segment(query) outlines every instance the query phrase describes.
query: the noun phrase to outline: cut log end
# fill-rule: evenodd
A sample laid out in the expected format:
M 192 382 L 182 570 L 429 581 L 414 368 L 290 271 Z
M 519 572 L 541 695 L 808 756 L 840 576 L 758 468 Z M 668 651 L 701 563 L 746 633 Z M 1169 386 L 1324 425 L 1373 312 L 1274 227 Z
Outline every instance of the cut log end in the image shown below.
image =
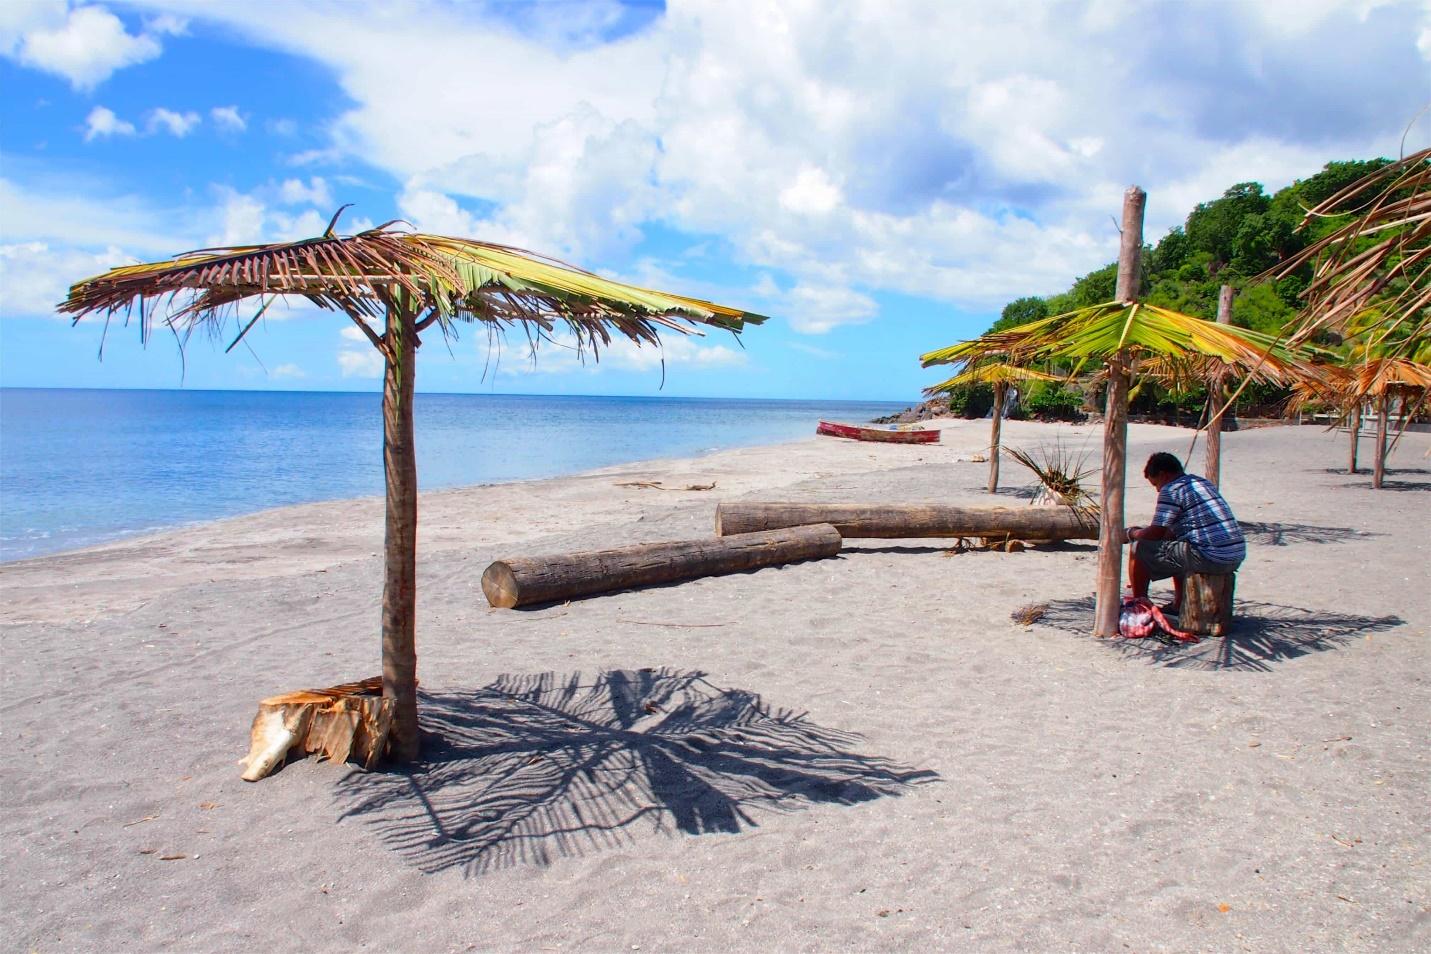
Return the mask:
M 498 608 L 513 608 L 518 605 L 519 596 L 517 579 L 510 565 L 502 560 L 491 564 L 482 575 L 481 582 L 482 590 L 491 605 Z

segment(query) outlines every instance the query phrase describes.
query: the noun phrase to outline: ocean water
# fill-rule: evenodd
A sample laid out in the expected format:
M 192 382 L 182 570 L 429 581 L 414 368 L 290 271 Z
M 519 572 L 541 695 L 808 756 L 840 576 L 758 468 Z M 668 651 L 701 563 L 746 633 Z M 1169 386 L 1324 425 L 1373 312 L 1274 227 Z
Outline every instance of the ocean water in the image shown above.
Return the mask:
M 297 503 L 383 494 L 379 394 L 283 392 L 4 389 L 0 391 L 0 561 L 22 559 L 162 529 Z M 813 434 L 818 418 L 863 421 L 904 408 L 900 403 L 608 397 L 417 394 L 414 408 L 420 487 L 425 490 L 563 475 L 626 462 L 695 455 L 715 450 L 781 442 Z

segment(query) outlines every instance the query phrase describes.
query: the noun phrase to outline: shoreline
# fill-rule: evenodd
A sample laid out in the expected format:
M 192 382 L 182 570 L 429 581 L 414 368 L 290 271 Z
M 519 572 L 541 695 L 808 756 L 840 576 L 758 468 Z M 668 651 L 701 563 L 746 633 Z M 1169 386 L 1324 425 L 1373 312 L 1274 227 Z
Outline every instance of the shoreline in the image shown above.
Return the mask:
M 0 925 L 21 949 L 80 952 L 102 946 L 226 950 L 303 945 L 314 950 L 404 949 L 418 936 L 433 950 L 678 950 L 1177 949 L 1417 950 L 1428 940 L 1431 758 L 1422 738 L 1430 706 L 1424 528 L 1431 485 L 1427 434 L 1408 434 L 1392 461 L 1388 491 L 1340 473 L 1345 441 L 1317 427 L 1236 431 L 1224 438 L 1224 487 L 1252 543 L 1237 585 L 1239 632 L 1189 648 L 1093 639 L 1082 630 L 1096 550 L 1079 542 L 1010 553 L 959 551 L 951 540 L 850 540 L 838 557 L 513 611 L 488 608 L 479 579 L 491 559 L 710 536 L 717 499 L 853 500 L 1025 506 L 1023 469 L 1004 467 L 1004 493 L 985 494 L 987 421 L 949 422 L 940 445 L 882 445 L 821 438 L 421 495 L 417 652 L 428 761 L 394 774 L 302 759 L 256 785 L 237 778 L 257 700 L 276 693 L 372 676 L 378 669 L 382 518 L 380 498 L 298 505 L 147 538 L 0 566 L 7 811 Z M 1074 443 L 1097 461 L 1101 427 L 1004 422 L 1006 444 Z M 1186 454 L 1186 430 L 1134 424 L 1129 461 L 1158 449 Z M 1151 514 L 1151 488 L 1129 481 L 1128 521 Z M 717 486 L 701 493 L 617 486 L 639 480 Z M 1016 626 L 1009 613 L 1035 601 L 1049 607 L 1039 624 Z

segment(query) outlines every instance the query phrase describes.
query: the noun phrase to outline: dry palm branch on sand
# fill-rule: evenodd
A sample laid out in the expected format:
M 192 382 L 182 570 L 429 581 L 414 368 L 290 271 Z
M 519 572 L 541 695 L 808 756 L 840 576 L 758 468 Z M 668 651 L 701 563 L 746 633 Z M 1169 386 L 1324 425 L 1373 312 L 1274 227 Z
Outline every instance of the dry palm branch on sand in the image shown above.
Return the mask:
M 737 333 L 765 317 L 697 299 L 616 282 L 542 256 L 499 244 L 403 231 L 393 222 L 349 236 L 334 233 L 340 209 L 323 235 L 302 241 L 196 250 L 165 261 L 120 267 L 76 283 L 58 310 L 78 320 L 93 313 L 130 319 L 137 308 L 141 336 L 147 341 L 155 324 L 168 328 L 182 344 L 197 330 L 221 336 L 232 320 L 235 333 L 229 349 L 243 339 L 278 297 L 292 297 L 347 317 L 384 359 L 383 450 L 386 485 L 385 573 L 382 604 L 382 697 L 393 709 L 385 753 L 396 762 L 419 757 L 415 635 L 417 482 L 413 427 L 415 360 L 421 334 L 433 326 L 450 339 L 463 324 L 482 324 L 497 335 L 513 326 L 524 329 L 533 348 L 562 329 L 594 356 L 615 337 L 658 346 L 661 330 L 697 334 L 704 325 Z M 247 301 L 257 306 L 246 321 L 237 307 Z
M 1005 446 L 1004 452 L 1031 471 L 1039 481 L 1042 490 L 1033 502 L 1069 506 L 1080 510 L 1097 519 L 1098 507 L 1097 500 L 1085 486 L 1085 482 L 1097 472 L 1094 468 L 1086 467 L 1087 453 L 1076 453 L 1059 441 L 1049 444 L 1041 444 L 1030 450 Z

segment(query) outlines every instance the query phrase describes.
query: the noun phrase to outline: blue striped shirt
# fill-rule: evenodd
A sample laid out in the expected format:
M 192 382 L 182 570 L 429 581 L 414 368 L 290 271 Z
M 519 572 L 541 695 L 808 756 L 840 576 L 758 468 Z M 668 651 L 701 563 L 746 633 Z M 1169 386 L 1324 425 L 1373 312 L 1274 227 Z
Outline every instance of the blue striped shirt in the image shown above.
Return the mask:
M 1205 479 L 1196 475 L 1184 474 L 1165 484 L 1159 492 L 1153 523 L 1170 529 L 1173 539 L 1186 541 L 1208 561 L 1224 564 L 1238 564 L 1246 557 L 1245 538 L 1235 517 L 1215 486 Z

